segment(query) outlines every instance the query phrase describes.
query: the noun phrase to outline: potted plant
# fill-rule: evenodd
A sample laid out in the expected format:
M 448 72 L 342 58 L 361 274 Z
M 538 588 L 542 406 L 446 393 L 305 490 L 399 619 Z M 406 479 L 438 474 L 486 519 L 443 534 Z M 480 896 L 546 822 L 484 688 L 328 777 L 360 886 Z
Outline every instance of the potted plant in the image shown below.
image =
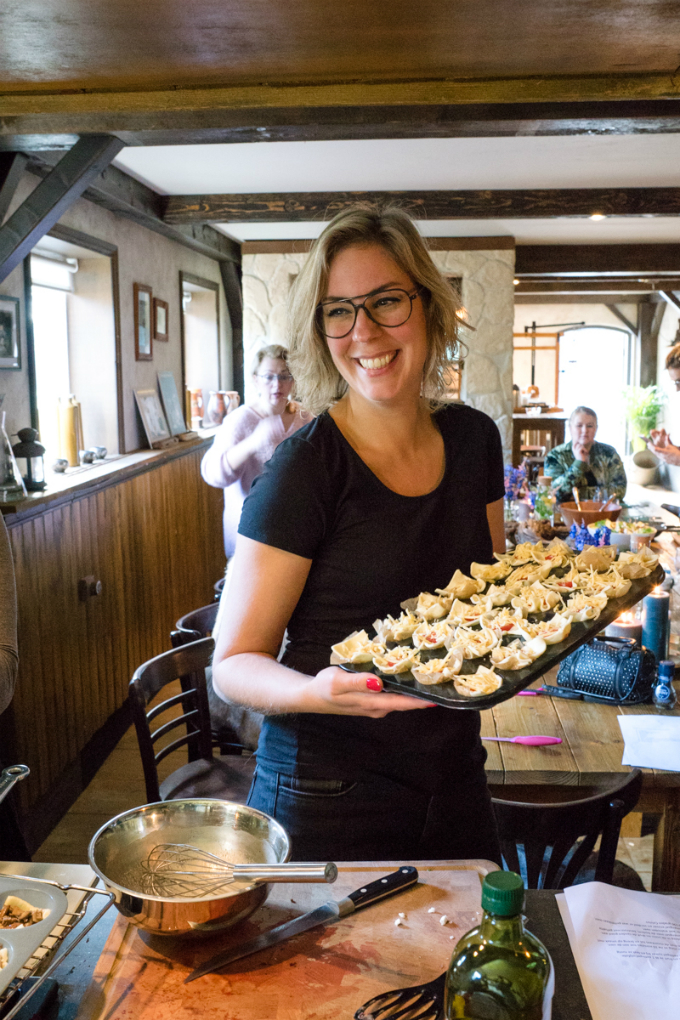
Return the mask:
M 626 411 L 626 419 L 629 426 L 629 436 L 633 452 L 644 450 L 646 445 L 641 436 L 648 436 L 656 426 L 664 407 L 665 395 L 657 385 L 651 385 L 646 387 L 630 386 L 624 388 L 624 403 Z

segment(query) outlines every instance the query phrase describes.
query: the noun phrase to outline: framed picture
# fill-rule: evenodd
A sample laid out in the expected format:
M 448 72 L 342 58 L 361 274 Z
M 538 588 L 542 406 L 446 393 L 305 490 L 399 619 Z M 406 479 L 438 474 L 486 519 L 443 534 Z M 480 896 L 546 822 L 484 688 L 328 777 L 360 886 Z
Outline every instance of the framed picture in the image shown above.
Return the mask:
M 168 303 L 154 297 L 153 302 L 153 316 L 154 328 L 153 339 L 159 341 L 168 341 Z
M 21 370 L 21 349 L 19 319 L 19 299 L 14 297 L 0 296 L 0 369 Z
M 142 284 L 134 283 L 133 288 L 135 337 L 135 354 L 136 360 L 152 360 L 152 291 L 150 287 Z
M 174 375 L 171 371 L 158 372 L 158 378 L 164 409 L 171 433 L 175 436 L 186 432 L 187 428 L 178 392 Z
M 170 433 L 160 402 L 156 388 L 134 390 L 137 404 L 150 447 L 164 440 L 170 439 Z

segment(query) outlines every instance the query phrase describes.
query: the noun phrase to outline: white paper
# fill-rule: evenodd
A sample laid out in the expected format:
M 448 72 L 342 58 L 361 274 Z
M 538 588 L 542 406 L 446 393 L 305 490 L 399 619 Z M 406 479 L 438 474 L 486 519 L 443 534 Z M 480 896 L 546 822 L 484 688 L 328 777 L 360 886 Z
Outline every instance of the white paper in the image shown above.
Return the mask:
M 680 771 L 680 717 L 667 717 L 651 715 L 621 715 L 617 716 L 625 744 L 622 760 L 622 764 L 640 767 L 655 768 L 670 771 Z
M 670 1020 L 680 1015 L 680 898 L 622 889 L 601 883 L 593 882 L 571 887 L 556 897 L 574 955 L 593 1020 Z

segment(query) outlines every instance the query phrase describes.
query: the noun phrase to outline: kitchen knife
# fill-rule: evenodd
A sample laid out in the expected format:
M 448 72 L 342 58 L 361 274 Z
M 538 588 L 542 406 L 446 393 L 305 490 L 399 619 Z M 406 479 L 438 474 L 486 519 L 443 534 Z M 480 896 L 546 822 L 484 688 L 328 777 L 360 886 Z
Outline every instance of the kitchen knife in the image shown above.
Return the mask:
M 188 975 L 184 983 L 188 983 L 200 977 L 218 970 L 235 961 L 281 942 L 321 924 L 347 916 L 364 907 L 368 906 L 416 884 L 418 877 L 417 869 L 412 866 L 402 866 L 397 871 L 363 886 L 340 901 L 329 901 L 316 909 L 272 929 L 238 946 L 217 954 Z
M 549 696 L 573 700 L 582 700 L 584 695 L 580 692 L 566 688 L 558 687 L 554 685 L 545 685 L 538 689 L 539 693 Z

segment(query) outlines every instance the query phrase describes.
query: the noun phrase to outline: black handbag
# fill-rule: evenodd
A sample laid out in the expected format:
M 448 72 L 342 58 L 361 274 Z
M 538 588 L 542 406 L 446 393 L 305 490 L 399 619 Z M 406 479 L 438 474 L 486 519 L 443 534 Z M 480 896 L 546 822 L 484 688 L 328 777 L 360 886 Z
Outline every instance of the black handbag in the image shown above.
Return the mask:
M 638 704 L 651 701 L 656 675 L 656 659 L 652 653 L 629 638 L 599 636 L 580 647 L 560 664 L 557 677 L 557 686 L 582 693 L 585 699 L 620 704 Z

